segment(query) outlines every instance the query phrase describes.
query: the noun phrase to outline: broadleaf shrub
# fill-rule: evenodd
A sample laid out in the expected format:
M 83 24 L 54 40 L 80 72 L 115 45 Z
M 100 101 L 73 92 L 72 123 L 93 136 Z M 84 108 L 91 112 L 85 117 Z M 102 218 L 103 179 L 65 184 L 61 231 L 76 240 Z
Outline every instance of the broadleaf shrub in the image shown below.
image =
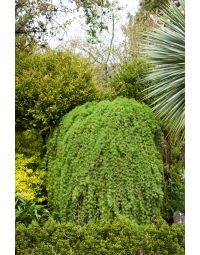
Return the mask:
M 184 225 L 174 225 L 170 226 L 163 222 L 157 225 L 138 225 L 130 221 L 124 219 L 114 220 L 114 223 L 103 222 L 96 224 L 87 224 L 83 227 L 72 224 L 59 224 L 51 220 L 49 220 L 42 228 L 34 222 L 26 228 L 23 224 L 17 224 L 16 229 L 16 255 L 27 255 L 31 254 L 36 255 L 42 255 L 46 254 L 51 255 L 55 254 L 64 255 L 68 254 L 75 255 L 126 255 L 130 254 L 135 255 L 178 255 L 184 255 Z
M 174 165 L 174 169 L 171 169 L 171 177 L 168 181 L 168 195 L 169 193 L 168 202 L 168 209 L 169 211 L 175 213 L 173 212 L 178 211 L 185 212 L 185 186 L 184 173 L 184 169 L 180 164 L 175 166 Z
M 133 59 L 132 61 L 128 61 L 123 63 L 122 67 L 120 72 L 116 74 L 112 81 L 112 87 L 115 91 L 115 95 L 127 97 L 136 99 L 137 101 L 149 103 L 150 100 L 145 100 L 144 97 L 147 94 L 143 91 L 153 83 L 144 79 L 144 78 L 149 70 L 150 65 L 144 62 L 146 61 L 139 59 Z
M 161 215 L 170 225 L 173 221 L 173 215 L 176 211 L 185 212 L 185 176 L 184 178 L 185 172 L 185 144 L 180 141 L 175 141 L 169 136 L 168 131 L 164 126 L 161 127 L 162 131 L 161 138 L 159 142 L 160 145 L 163 164 L 163 206 Z
M 32 129 L 27 129 L 27 130 L 15 133 L 15 150 L 16 154 L 24 154 L 24 156 L 29 157 L 31 157 L 37 155 L 42 156 L 43 146 L 43 141 L 41 135 L 36 130 Z
M 18 53 L 16 57 L 16 119 L 16 129 L 19 130 L 29 129 L 33 128 L 40 131 L 45 132 L 49 131 L 51 127 L 56 125 L 64 114 L 76 106 L 84 103 L 88 101 L 94 100 L 96 90 L 92 78 L 92 69 L 87 60 L 68 51 L 64 52 L 58 51 L 48 51 L 42 54 L 38 53 L 29 54 L 22 52 Z
M 160 213 L 160 209 L 162 205 L 162 162 L 157 143 L 160 135 L 160 128 L 158 123 L 149 107 L 132 99 L 118 98 L 113 101 L 92 102 L 76 108 L 62 118 L 60 125 L 56 128 L 48 142 L 47 146 L 48 190 L 48 197 L 50 205 L 54 207 L 59 213 L 61 220 L 75 222 L 81 225 L 90 222 L 97 222 L 101 219 L 111 221 L 118 215 L 126 215 L 128 218 L 133 219 L 138 223 L 147 223 L 156 218 Z
M 34 202 L 42 202 L 46 200 L 46 198 L 42 193 L 43 186 L 45 186 L 46 176 L 46 172 L 43 170 L 38 168 L 36 172 L 36 169 L 40 163 L 40 157 L 36 155 L 29 157 L 28 157 L 23 154 L 16 154 L 16 159 L 15 163 L 16 169 L 15 168 L 16 190 L 16 195 L 22 198 L 27 201 Z
M 173 216 L 174 212 L 178 211 L 185 212 L 185 179 L 184 174 L 185 176 L 184 161 L 184 143 L 177 142 L 175 143 L 170 141 L 165 140 L 162 146 L 163 150 L 163 160 L 164 166 L 163 170 L 164 170 L 163 182 L 164 198 L 163 211 L 162 216 L 169 222 L 173 221 Z M 168 138 L 169 140 L 169 135 Z

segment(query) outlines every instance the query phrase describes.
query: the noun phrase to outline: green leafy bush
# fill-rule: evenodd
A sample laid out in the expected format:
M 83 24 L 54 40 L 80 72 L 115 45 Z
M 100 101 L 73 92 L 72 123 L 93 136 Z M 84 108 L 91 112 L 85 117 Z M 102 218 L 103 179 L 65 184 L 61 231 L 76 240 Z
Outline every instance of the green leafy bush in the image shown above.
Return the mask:
M 61 116 L 62 116 L 74 107 L 94 99 L 95 93 L 95 88 L 92 79 L 92 70 L 87 60 L 80 57 L 69 52 L 48 51 L 48 52 L 42 54 L 38 53 L 29 54 L 21 52 L 17 54 L 16 59 L 16 126 L 17 130 L 33 128 L 43 132 L 47 132 L 53 126 L 57 124 Z
M 145 94 L 144 89 L 145 89 L 150 86 L 150 82 L 145 80 L 144 78 L 147 73 L 149 69 L 149 64 L 147 64 L 142 60 L 136 59 L 134 59 L 131 61 L 123 63 L 121 71 L 117 74 L 115 76 L 112 82 L 112 86 L 115 91 L 115 94 L 118 95 L 124 96 L 129 98 L 133 98 L 137 100 L 138 101 L 143 102 Z
M 169 170 L 171 170 L 171 174 L 169 179 L 167 180 L 168 196 L 168 210 L 173 213 L 176 211 L 179 211 L 184 212 L 185 210 L 185 187 L 184 172 L 184 168 L 180 165 L 182 164 L 178 164 Z
M 58 224 L 50 220 L 42 227 L 41 227 L 35 223 L 33 223 L 27 227 L 21 224 L 17 224 L 16 231 L 16 255 L 51 255 L 55 254 L 64 255 L 68 254 L 75 255 L 141 255 L 139 254 L 146 255 L 184 255 L 184 225 L 175 225 L 169 226 L 164 222 L 154 225 L 138 225 L 130 221 L 123 219 L 113 221 L 113 224 L 104 222 L 97 224 L 88 224 L 82 227 L 71 224 Z
M 170 140 L 165 140 L 165 144 L 163 146 L 164 151 L 163 152 L 163 161 L 164 167 L 163 184 L 164 198 L 163 211 L 162 216 L 169 222 L 173 221 L 173 216 L 174 212 L 178 211 L 185 212 L 185 180 L 184 176 L 185 172 L 184 165 L 184 143 L 177 142 L 173 144 Z M 168 138 L 169 139 L 169 135 Z
M 27 226 L 33 221 L 38 222 L 38 224 L 42 225 L 48 220 L 50 216 L 50 212 L 48 206 L 46 205 L 39 204 L 25 200 L 22 198 L 18 196 L 16 196 L 15 203 L 15 219 L 17 223 L 22 223 Z
M 44 144 L 43 143 L 42 136 L 36 130 L 32 129 L 26 129 L 28 130 L 17 132 L 15 134 L 15 152 L 18 154 L 23 154 L 27 157 L 31 157 L 36 155 L 41 156 L 43 151 Z
M 47 143 L 48 193 L 49 203 L 60 213 L 61 220 L 75 222 L 80 224 L 84 224 L 90 221 L 96 222 L 101 219 L 112 220 L 119 214 L 125 215 L 139 223 L 147 223 L 159 215 L 162 202 L 162 163 L 159 151 L 156 144 L 159 137 L 160 129 L 159 125 L 150 108 L 132 99 L 118 98 L 113 101 L 105 101 L 88 103 L 75 109 L 62 118 L 61 122 Z
M 36 155 L 29 157 L 27 157 L 22 154 L 16 154 L 15 167 L 16 167 L 15 172 L 15 178 L 16 190 L 15 188 L 16 195 L 22 198 L 27 201 L 34 202 L 42 202 L 46 200 L 46 197 L 44 196 L 42 191 L 45 185 L 46 177 L 46 171 L 43 170 L 38 167 L 40 165 L 41 161 L 40 157 Z

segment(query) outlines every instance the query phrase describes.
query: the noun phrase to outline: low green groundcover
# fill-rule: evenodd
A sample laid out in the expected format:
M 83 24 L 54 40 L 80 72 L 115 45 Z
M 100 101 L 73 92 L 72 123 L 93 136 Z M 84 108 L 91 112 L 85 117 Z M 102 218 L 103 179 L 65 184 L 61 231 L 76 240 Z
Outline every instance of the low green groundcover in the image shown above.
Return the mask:
M 49 140 L 47 147 L 48 189 L 48 200 L 60 217 L 63 222 L 70 222 L 82 225 L 89 222 L 97 222 L 100 220 L 112 221 L 117 215 L 124 215 L 130 219 L 134 219 L 136 223 L 143 224 L 149 223 L 154 220 L 159 216 L 162 203 L 163 194 L 162 189 L 162 162 L 161 157 L 157 143 L 158 143 L 160 131 L 160 126 L 154 115 L 149 107 L 132 99 L 122 98 L 118 98 L 113 101 L 105 101 L 88 103 L 76 108 L 69 113 L 65 115 Z
M 59 224 L 50 220 L 42 227 L 41 227 L 35 223 L 33 223 L 27 227 L 22 224 L 17 224 L 16 229 L 16 255 L 87 255 L 184 255 L 184 225 L 174 225 L 170 226 L 163 222 L 156 225 L 138 225 L 130 221 L 123 219 L 119 219 L 111 223 L 102 222 L 97 224 L 87 224 L 82 227 L 74 224 Z

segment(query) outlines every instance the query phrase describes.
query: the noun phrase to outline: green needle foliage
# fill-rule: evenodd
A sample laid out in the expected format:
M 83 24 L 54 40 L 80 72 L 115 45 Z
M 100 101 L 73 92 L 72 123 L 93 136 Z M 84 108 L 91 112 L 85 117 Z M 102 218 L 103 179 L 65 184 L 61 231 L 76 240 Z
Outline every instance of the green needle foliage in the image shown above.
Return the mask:
M 180 0 L 180 7 L 173 3 L 167 6 L 163 10 L 163 15 L 160 19 L 160 25 L 153 31 L 148 33 L 145 49 L 146 54 L 149 61 L 153 66 L 152 70 L 147 77 L 148 80 L 154 81 L 154 84 L 147 89 L 149 98 L 154 98 L 153 109 L 170 129 L 171 134 L 175 137 L 179 136 L 183 141 L 184 137 L 184 130 L 185 126 L 184 122 L 185 118 L 185 31 L 184 0 Z
M 111 221 L 118 215 L 124 215 L 138 223 L 148 223 L 159 215 L 162 204 L 162 162 L 156 143 L 160 135 L 160 128 L 158 123 L 149 107 L 132 99 L 118 98 L 113 101 L 90 102 L 76 108 L 62 118 L 60 124 L 50 138 L 47 145 L 48 189 L 48 195 L 50 204 L 59 214 L 62 221 L 68 221 L 77 223 L 82 225 L 88 222 L 97 222 L 101 219 Z

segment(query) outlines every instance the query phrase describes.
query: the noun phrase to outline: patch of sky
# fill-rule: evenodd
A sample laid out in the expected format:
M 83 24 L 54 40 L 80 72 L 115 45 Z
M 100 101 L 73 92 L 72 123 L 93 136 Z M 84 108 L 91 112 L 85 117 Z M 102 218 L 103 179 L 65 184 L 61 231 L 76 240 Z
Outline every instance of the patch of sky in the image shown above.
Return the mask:
M 66 23 L 66 29 L 60 28 L 58 36 L 48 37 L 48 43 L 51 48 L 57 48 L 61 47 L 63 48 L 68 47 L 72 47 L 77 44 L 78 44 L 88 41 L 87 27 L 85 24 L 84 12 L 81 8 L 76 12 L 76 7 L 74 3 L 69 3 L 69 1 L 62 1 L 65 6 L 68 6 L 70 11 L 69 11 L 58 16 L 55 20 L 57 23 L 62 24 Z M 123 9 L 119 10 L 115 9 L 114 14 L 115 12 L 115 21 L 114 36 L 113 45 L 119 45 L 124 39 L 122 28 L 127 22 L 128 13 L 134 16 L 138 10 L 139 4 L 139 0 L 118 0 L 117 3 Z M 111 14 L 105 17 L 105 21 L 108 26 L 108 30 L 103 31 L 98 36 L 101 41 L 105 44 L 109 45 L 112 37 L 113 28 L 112 23 L 112 16 Z M 52 3 L 56 5 L 61 1 L 58 0 L 53 0 Z M 116 3 L 116 1 L 110 1 L 112 4 Z

